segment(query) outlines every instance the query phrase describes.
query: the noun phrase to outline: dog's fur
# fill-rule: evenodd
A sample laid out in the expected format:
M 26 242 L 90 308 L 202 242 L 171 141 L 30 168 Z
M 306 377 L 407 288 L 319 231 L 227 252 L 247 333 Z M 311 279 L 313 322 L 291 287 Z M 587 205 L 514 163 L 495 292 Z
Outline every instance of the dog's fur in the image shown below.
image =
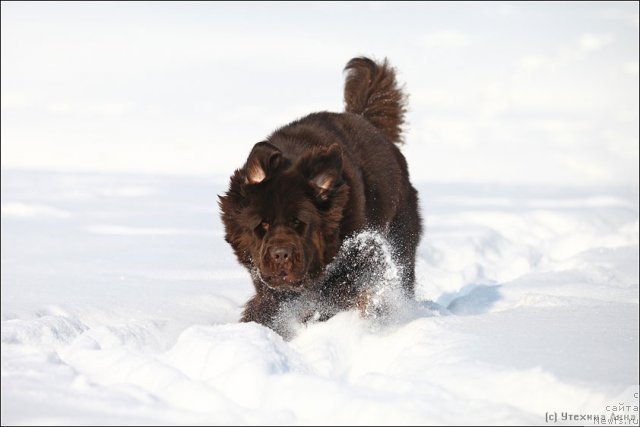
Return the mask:
M 254 321 L 268 326 L 286 336 L 286 332 L 275 319 L 289 308 L 289 302 L 306 294 L 309 306 L 331 304 L 339 309 L 358 308 L 368 297 L 354 279 L 325 280 L 325 267 L 334 260 L 344 240 L 361 230 L 374 230 L 382 234 L 392 246 L 395 260 L 401 267 L 404 292 L 410 298 L 414 297 L 415 255 L 421 232 L 417 193 L 410 183 L 406 161 L 396 145 L 402 143 L 401 129 L 404 119 L 406 97 L 396 82 L 395 72 L 386 61 L 378 63 L 362 56 L 349 61 L 345 69 L 347 73 L 344 91 L 345 113 L 320 112 L 311 114 L 277 130 L 264 141 L 255 144 L 245 164 L 231 176 L 229 189 L 219 202 L 227 239 L 238 259 L 251 272 L 256 294 L 246 303 L 241 321 Z

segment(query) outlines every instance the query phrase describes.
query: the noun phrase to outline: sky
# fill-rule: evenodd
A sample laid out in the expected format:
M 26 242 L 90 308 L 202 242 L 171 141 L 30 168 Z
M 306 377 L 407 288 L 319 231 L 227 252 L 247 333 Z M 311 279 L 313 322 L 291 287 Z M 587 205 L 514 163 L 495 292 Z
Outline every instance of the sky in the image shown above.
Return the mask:
M 314 111 L 342 111 L 343 67 L 352 56 L 388 57 L 410 96 L 405 152 L 413 180 L 435 182 L 523 183 L 551 185 L 638 185 L 638 50 L 638 2 L 502 3 L 331 2 L 327 3 L 117 2 L 2 2 L 1 72 L 2 168 L 46 170 L 227 175 L 243 163 L 252 145 L 282 125 Z

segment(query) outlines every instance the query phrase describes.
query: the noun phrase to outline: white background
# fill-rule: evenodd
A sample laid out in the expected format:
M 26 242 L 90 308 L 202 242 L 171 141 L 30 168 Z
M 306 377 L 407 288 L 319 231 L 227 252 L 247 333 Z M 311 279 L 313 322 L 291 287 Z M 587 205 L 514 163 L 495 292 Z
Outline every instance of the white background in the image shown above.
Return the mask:
M 547 3 L 346 3 L 2 2 L 2 260 L 2 424 L 188 424 L 313 425 L 546 424 L 547 415 L 606 416 L 638 416 L 638 387 L 638 145 L 638 3 L 593 2 Z M 296 326 L 298 334 L 288 343 L 262 325 L 237 323 L 244 303 L 254 293 L 250 279 L 225 241 L 216 200 L 253 145 L 281 125 L 315 110 L 342 110 L 343 65 L 356 54 L 390 58 L 410 96 L 406 144 L 403 148 L 420 200 L 425 232 L 417 254 L 417 302 L 404 304 L 383 324 L 345 311 L 326 322 Z
M 638 3 L 594 2 L 553 4 L 533 3 L 239 3 L 7 3 L 2 4 L 2 166 L 72 170 L 128 171 L 198 173 L 226 172 L 242 162 L 250 146 L 284 123 L 315 110 L 342 110 L 342 68 L 352 56 L 389 57 L 411 96 L 406 152 L 415 179 L 435 181 L 582 183 L 638 183 Z

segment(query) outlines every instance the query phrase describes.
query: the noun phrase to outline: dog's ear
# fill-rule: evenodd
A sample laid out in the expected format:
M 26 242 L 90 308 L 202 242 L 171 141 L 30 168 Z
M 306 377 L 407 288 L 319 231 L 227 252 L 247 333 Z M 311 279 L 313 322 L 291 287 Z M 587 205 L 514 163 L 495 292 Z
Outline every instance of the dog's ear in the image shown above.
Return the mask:
M 262 182 L 283 164 L 283 157 L 281 152 L 278 148 L 267 142 L 260 142 L 255 144 L 251 152 L 243 169 L 245 173 L 245 184 L 257 184 Z
M 332 144 L 329 148 L 317 149 L 300 159 L 299 168 L 309 184 L 318 200 L 324 202 L 328 200 L 334 192 L 342 183 L 342 150 L 338 144 Z

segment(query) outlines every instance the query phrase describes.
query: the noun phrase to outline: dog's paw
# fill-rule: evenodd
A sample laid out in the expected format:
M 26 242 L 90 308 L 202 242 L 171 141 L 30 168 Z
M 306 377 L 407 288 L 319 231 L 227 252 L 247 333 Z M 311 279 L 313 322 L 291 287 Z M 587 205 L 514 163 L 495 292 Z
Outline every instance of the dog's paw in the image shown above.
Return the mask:
M 379 292 L 371 288 L 361 290 L 356 300 L 355 305 L 359 312 L 362 318 L 376 319 L 384 316 L 387 311 L 386 305 L 380 297 Z

